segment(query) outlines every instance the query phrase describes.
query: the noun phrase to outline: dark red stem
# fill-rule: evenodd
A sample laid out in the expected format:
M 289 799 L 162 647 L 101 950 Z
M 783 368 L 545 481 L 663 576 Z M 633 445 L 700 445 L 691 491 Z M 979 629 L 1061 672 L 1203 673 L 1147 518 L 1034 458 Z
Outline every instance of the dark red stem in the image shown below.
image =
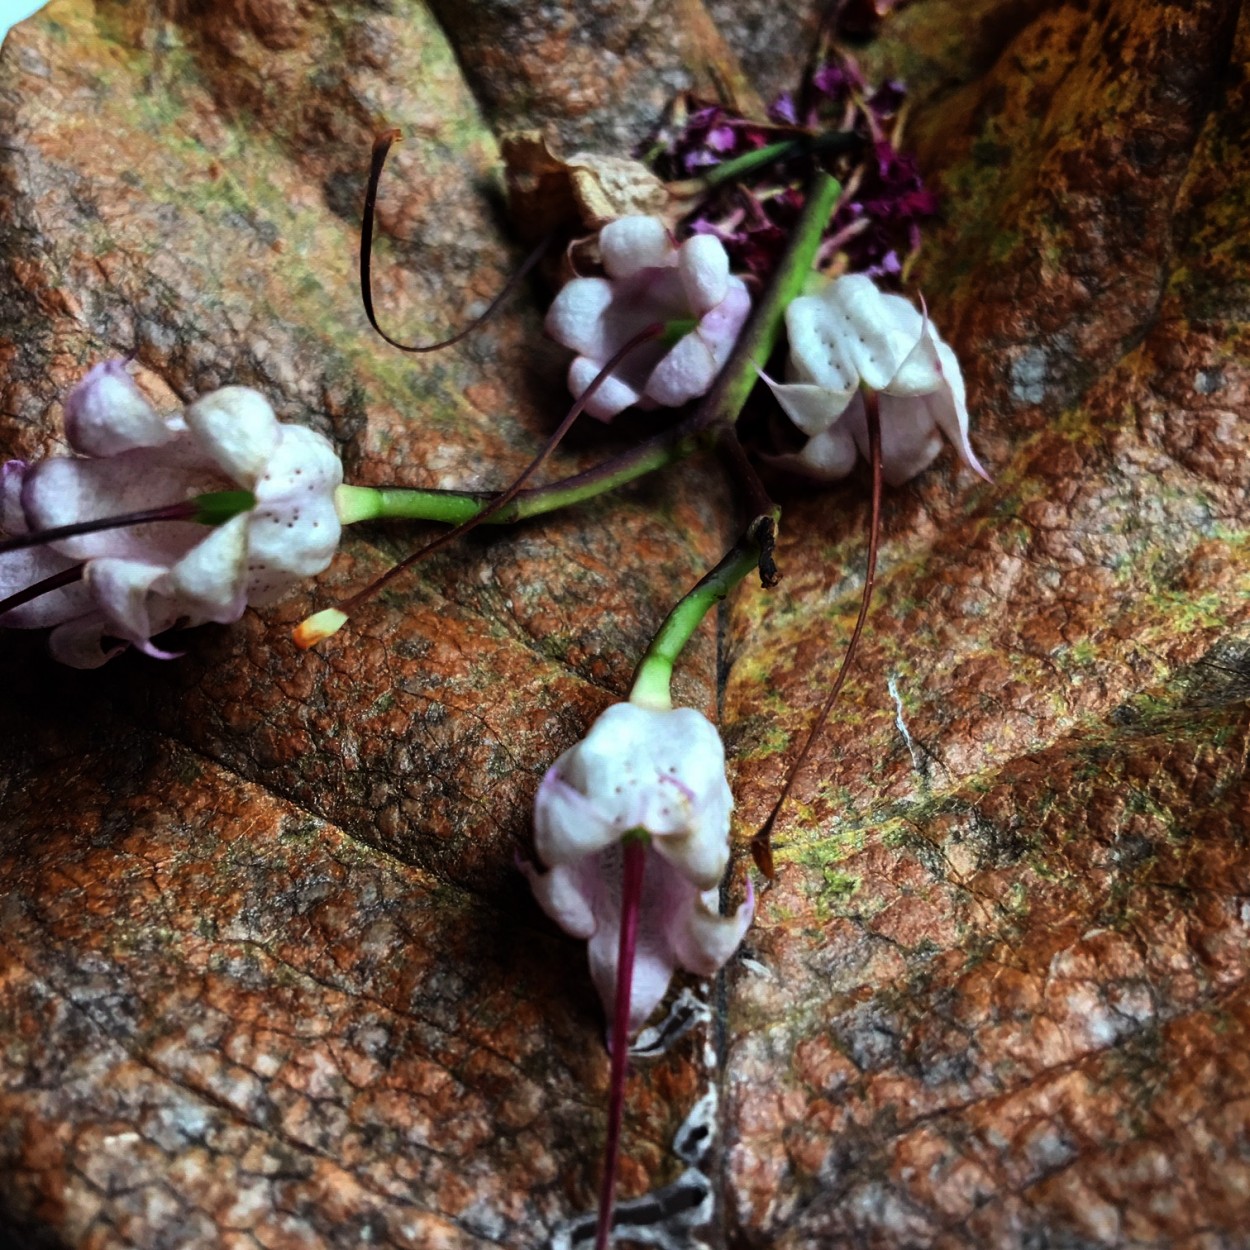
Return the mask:
M 878 399 L 874 392 L 868 391 L 864 395 L 868 433 L 872 484 L 871 509 L 866 577 L 858 616 L 835 682 L 808 734 L 800 753 L 791 767 L 780 795 L 764 825 L 752 840 L 751 851 L 756 865 L 771 881 L 775 876 L 771 845 L 772 832 L 778 816 L 810 752 L 816 737 L 826 722 L 848 675 L 867 617 L 874 585 L 879 543 L 882 487 L 881 435 Z
M 83 576 L 84 565 L 80 564 L 52 575 L 0 601 L 0 616 L 34 599 L 80 580 Z
M 0 541 L 0 555 L 10 552 L 47 544 L 93 533 L 154 522 L 192 519 L 200 514 L 200 504 L 194 500 L 126 514 L 75 523 L 10 537 Z
M 381 173 L 391 146 L 400 136 L 399 129 L 391 129 L 378 135 L 374 142 L 360 232 L 360 276 L 362 303 L 371 326 L 388 344 L 405 352 L 418 354 L 432 352 L 458 343 L 489 318 L 545 254 L 553 236 L 546 236 L 512 276 L 484 312 L 451 337 L 429 344 L 406 344 L 392 337 L 381 328 L 375 314 L 371 286 L 371 259 L 376 201 Z
M 629 1023 L 633 969 L 635 958 L 646 854 L 646 841 L 637 837 L 627 837 L 623 844 L 622 901 L 615 1002 L 611 1034 L 611 1058 L 608 1126 L 594 1250 L 607 1250 L 610 1242 L 629 1050 Z
M 478 514 L 435 539 L 399 562 L 380 577 L 339 605 L 339 610 L 349 615 L 409 567 L 453 542 L 505 508 L 522 490 L 531 477 L 544 463 L 562 440 L 594 394 L 626 357 L 639 346 L 662 335 L 665 327 L 658 322 L 645 328 L 632 338 L 608 361 L 573 405 L 566 416 L 537 455 L 509 486 Z

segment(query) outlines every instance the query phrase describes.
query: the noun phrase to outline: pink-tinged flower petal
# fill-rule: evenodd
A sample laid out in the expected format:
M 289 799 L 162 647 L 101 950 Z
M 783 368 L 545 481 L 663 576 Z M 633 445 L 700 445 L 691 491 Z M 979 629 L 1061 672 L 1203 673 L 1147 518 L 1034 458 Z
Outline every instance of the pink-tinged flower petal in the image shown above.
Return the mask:
M 811 383 L 775 383 L 766 375 L 761 374 L 789 418 L 800 431 L 812 437 L 826 432 L 842 418 L 850 404 L 860 393 L 855 389 L 845 392 Z
M 642 397 L 640 392 L 618 377 L 610 376 L 601 383 L 583 410 L 590 416 L 601 421 L 608 421 L 629 407 L 638 403 Z M 577 356 L 571 364 L 568 373 L 568 384 L 570 392 L 575 398 L 580 398 L 601 371 L 602 365 L 583 356 Z
M 78 617 L 91 610 L 93 603 L 89 592 L 81 581 L 41 595 L 0 616 L 0 628 L 45 628 Z M 0 598 L 6 598 L 76 565 L 79 562 L 63 557 L 46 547 L 41 547 L 3 553 L 0 557 Z
M 721 242 L 709 234 L 693 235 L 684 242 L 678 252 L 678 269 L 687 301 L 696 317 L 702 318 L 726 297 L 729 287 L 729 259 Z
M 169 654 L 153 646 L 150 641 L 152 635 L 170 626 L 171 620 L 153 621 L 149 608 L 149 592 L 155 582 L 164 577 L 167 571 L 164 565 L 143 563 L 139 561 L 104 557 L 93 560 L 85 567 L 85 580 L 105 619 L 107 632 L 127 641 L 156 658 L 169 658 Z
M 677 252 L 664 223 L 657 217 L 636 215 L 616 219 L 603 227 L 599 235 L 599 245 L 605 271 L 613 279 L 627 278 L 643 269 L 667 267 L 675 263 Z
M 68 666 L 80 669 L 92 669 L 100 667 L 126 649 L 124 642 L 104 649 L 103 638 L 106 632 L 106 624 L 104 614 L 98 610 L 60 625 L 49 635 L 49 650 L 54 659 Z
M 535 898 L 546 914 L 568 934 L 581 940 L 588 940 L 595 932 L 597 923 L 594 911 L 597 878 L 593 864 L 588 858 L 571 865 L 558 864 L 546 872 L 539 871 L 532 865 L 522 860 L 518 865 L 527 879 Z
M 158 415 L 138 389 L 121 360 L 111 360 L 95 365 L 70 393 L 65 402 L 65 428 L 70 447 L 81 453 L 94 456 L 111 456 L 135 448 L 160 446 L 170 441 L 174 435 L 165 419 Z
M 205 395 L 186 409 L 185 422 L 202 449 L 231 481 L 251 489 L 265 468 L 279 440 L 279 423 L 268 401 L 255 389 L 239 386 L 227 386 Z
M 574 748 L 563 755 L 546 773 L 535 798 L 535 848 L 543 864 L 553 867 L 575 863 L 616 842 L 622 833 L 610 816 L 602 812 L 594 800 L 563 778 L 561 772 Z
M 604 319 L 613 301 L 613 284 L 602 277 L 574 278 L 564 285 L 549 308 L 544 325 L 549 336 L 579 354 L 606 362 L 616 349 L 611 344 Z
M 192 461 L 192 467 L 170 461 L 175 444 L 162 448 L 140 448 L 106 458 L 52 457 L 29 468 L 22 490 L 22 503 L 30 529 L 37 530 L 114 516 L 180 502 L 204 492 L 230 488 L 234 484 L 222 478 L 205 458 L 195 465 L 193 456 L 179 456 L 180 461 Z M 188 522 L 160 522 L 72 538 L 54 544 L 59 552 L 78 561 L 104 556 L 172 564 L 204 536 L 204 527 Z
M 669 929 L 669 937 L 675 957 L 682 967 L 698 976 L 710 977 L 720 970 L 737 949 L 752 921 L 754 913 L 754 891 L 748 879 L 747 897 L 732 916 L 720 916 L 716 891 L 707 891 L 688 909 L 672 916 Z
M 929 396 L 902 397 L 881 393 L 879 400 L 881 435 L 882 477 L 891 486 L 901 485 L 927 468 L 942 450 L 942 440 L 928 407 Z M 861 399 L 860 404 L 848 413 L 844 423 L 853 436 L 862 456 L 869 458 L 869 447 L 866 417 Z
M 646 383 L 644 395 L 658 405 L 664 407 L 678 407 L 703 394 L 710 388 L 719 370 L 716 359 L 697 331 L 683 336 L 655 367 Z
M 669 936 L 673 917 L 687 913 L 699 896 L 697 888 L 671 869 L 649 848 L 644 867 L 637 942 L 631 983 L 629 1033 L 636 1033 L 663 998 L 678 964 Z M 591 976 L 605 1009 L 610 1029 L 615 1005 L 621 919 L 621 851 L 618 845 L 596 855 L 595 928 L 588 947 Z
M 241 514 L 210 532 L 167 572 L 167 576 L 155 587 L 160 593 L 179 601 L 198 622 L 213 621 L 224 624 L 239 620 L 248 604 L 245 587 L 249 516 Z
M 629 217 L 607 224 L 600 233 L 600 249 L 609 278 L 573 279 L 554 300 L 545 323 L 548 334 L 578 354 L 569 372 L 570 390 L 579 398 L 601 369 L 647 327 L 695 322 L 703 346 L 680 339 L 675 356 L 658 341 L 636 344 L 613 370 L 613 376 L 589 402 L 585 410 L 597 419 L 608 420 L 627 407 L 676 406 L 707 392 L 728 355 L 751 305 L 742 280 L 730 276 L 724 246 L 712 235 L 698 235 L 676 249 L 662 220 L 654 217 Z

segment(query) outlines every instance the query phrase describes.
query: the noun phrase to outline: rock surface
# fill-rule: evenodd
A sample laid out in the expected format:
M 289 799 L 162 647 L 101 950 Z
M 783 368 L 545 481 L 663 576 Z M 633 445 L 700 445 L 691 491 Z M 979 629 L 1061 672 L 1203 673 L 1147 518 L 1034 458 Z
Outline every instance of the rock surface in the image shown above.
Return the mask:
M 776 837 L 779 871 L 743 953 L 705 1007 L 680 998 L 672 1040 L 632 1074 L 622 1192 L 661 1200 L 626 1212 L 654 1243 L 682 1246 L 710 1187 L 716 1218 L 700 1237 L 723 1247 L 1240 1247 L 1250 1175 L 1247 780 L 1250 610 L 1245 504 L 1250 483 L 1249 15 L 1231 0 L 913 0 L 861 52 L 873 75 L 905 74 L 913 88 L 910 138 L 947 205 L 915 276 L 938 326 L 966 362 L 976 442 L 996 481 L 980 484 L 946 459 L 887 502 L 885 546 L 866 647 Z M 296 653 L 288 626 L 376 574 L 415 539 L 402 527 L 355 533 L 316 590 L 228 630 L 200 630 L 176 664 L 127 657 L 92 675 L 55 669 L 33 636 L 0 639 L 0 936 L 0 1235 L 30 1246 L 248 1247 L 578 1245 L 597 1184 L 608 1066 L 583 952 L 542 919 L 513 868 L 540 773 L 616 697 L 666 608 L 732 536 L 733 501 L 713 464 L 687 464 L 604 501 L 446 551 L 317 653 Z M 158 401 L 243 382 L 337 441 L 353 481 L 488 488 L 525 463 L 564 408 L 561 354 L 543 343 L 534 293 L 460 348 L 402 357 L 372 338 L 356 297 L 355 234 L 371 135 L 386 124 L 405 129 L 382 188 L 376 296 L 388 329 L 434 338 L 495 292 L 519 258 L 500 225 L 498 136 L 540 125 L 558 145 L 622 149 L 640 137 L 674 87 L 718 81 L 766 97 L 793 78 L 817 20 L 799 4 L 560 5 L 244 2 L 166 6 L 61 0 L 8 37 L 0 66 L 0 447 L 27 458 L 58 445 L 62 395 L 94 360 L 131 352 Z M 679 699 L 722 714 L 746 846 L 836 669 L 863 575 L 863 483 L 818 494 L 785 486 L 780 588 L 745 588 L 681 663 Z M 625 437 L 616 429 L 576 437 L 559 470 L 592 463 Z M 793 10 L 768 59 L 757 43 Z

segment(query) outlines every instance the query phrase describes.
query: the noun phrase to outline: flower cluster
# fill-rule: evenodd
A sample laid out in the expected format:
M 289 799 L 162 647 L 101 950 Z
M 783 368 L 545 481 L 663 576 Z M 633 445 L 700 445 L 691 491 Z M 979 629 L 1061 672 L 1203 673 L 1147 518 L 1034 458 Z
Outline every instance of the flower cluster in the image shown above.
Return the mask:
M 253 389 L 233 386 L 214 391 L 173 416 L 160 416 L 140 393 L 121 362 L 111 361 L 95 366 L 66 400 L 66 437 L 76 456 L 53 456 L 33 466 L 10 460 L 3 470 L 3 529 L 11 537 L 177 504 L 213 492 L 243 489 L 254 497 L 254 506 L 211 529 L 190 520 L 166 520 L 85 534 L 0 555 L 0 598 L 78 568 L 82 578 L 3 613 L 0 625 L 21 628 L 53 627 L 49 645 L 55 658 L 78 668 L 99 667 L 130 644 L 159 659 L 171 655 L 151 640 L 172 626 L 238 620 L 248 604 L 270 604 L 299 580 L 324 570 L 336 550 L 341 530 L 333 495 L 342 478 L 340 461 L 325 437 L 303 427 L 279 423 L 266 399 Z
M 817 66 L 797 93 L 782 93 L 769 107 L 770 122 L 752 121 L 722 105 L 692 99 L 681 117 L 662 132 L 646 153 L 663 177 L 678 179 L 706 175 L 718 166 L 787 139 L 806 138 L 811 142 L 795 144 L 796 159 L 817 149 L 826 168 L 840 178 L 848 190 L 825 231 L 827 253 L 842 253 L 847 270 L 893 278 L 902 273 L 905 257 L 919 246 L 921 223 L 936 212 L 937 198 L 924 186 L 914 159 L 897 151 L 895 131 L 905 89 L 896 80 L 871 89 L 853 60 L 844 56 Z M 770 273 L 803 206 L 794 160 L 784 160 L 738 180 L 703 201 L 687 223 L 692 232 L 710 234 L 724 242 L 735 266 L 762 277 Z
M 587 401 L 586 412 L 605 422 L 629 407 L 677 407 L 707 392 L 725 362 L 751 307 L 743 281 L 729 273 L 729 257 L 717 239 L 693 236 L 677 247 L 659 217 L 627 216 L 607 224 L 598 235 L 605 276 L 574 278 L 561 289 L 547 314 L 546 329 L 554 339 L 577 353 L 567 375 L 571 392 L 580 398 L 609 360 L 651 324 L 673 327 L 672 334 L 640 344 Z
M 712 723 L 692 708 L 662 709 L 623 703 L 610 706 L 597 720 L 586 738 L 565 752 L 547 772 L 535 801 L 535 847 L 546 871 L 523 865 L 539 905 L 569 934 L 588 941 L 592 977 L 610 1019 L 616 1002 L 618 949 L 622 915 L 622 839 L 645 833 L 647 846 L 636 955 L 631 988 L 628 1032 L 636 1032 L 663 997 L 678 966 L 701 976 L 713 976 L 736 949 L 754 913 L 750 895 L 731 917 L 719 916 L 716 889 L 728 865 L 730 814 L 734 803 L 726 780 L 724 749 Z

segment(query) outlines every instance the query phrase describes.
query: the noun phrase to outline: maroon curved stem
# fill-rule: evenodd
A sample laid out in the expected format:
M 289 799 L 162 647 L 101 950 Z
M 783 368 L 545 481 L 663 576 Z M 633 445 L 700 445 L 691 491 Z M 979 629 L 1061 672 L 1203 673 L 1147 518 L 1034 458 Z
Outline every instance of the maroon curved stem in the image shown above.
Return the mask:
M 84 564 L 79 564 L 50 576 L 15 593 L 0 601 L 0 616 L 36 598 L 81 580 L 83 576 Z
M 617 968 L 616 992 L 611 1037 L 611 1061 L 608 1127 L 594 1248 L 598 1250 L 607 1250 L 610 1242 L 629 1050 L 629 1022 L 633 969 L 635 958 L 647 844 L 641 837 L 628 837 L 623 841 L 622 906 Z
M 592 397 L 620 364 L 633 350 L 663 333 L 664 325 L 656 323 L 645 327 L 612 356 L 573 405 L 566 416 L 537 455 L 509 486 L 478 514 L 440 536 L 399 562 L 369 585 L 338 605 L 339 610 L 349 615 L 405 570 L 487 521 L 508 506 L 521 492 L 534 473 L 542 466 L 564 437 Z
M 394 338 L 380 327 L 374 310 L 371 276 L 371 259 L 376 201 L 381 174 L 391 146 L 400 136 L 399 129 L 390 129 L 378 135 L 374 142 L 360 233 L 360 277 L 362 302 L 370 325 L 383 340 L 401 351 L 418 354 L 427 353 L 456 344 L 489 319 L 500 305 L 535 266 L 547 250 L 553 236 L 549 234 L 543 239 L 482 313 L 452 336 L 431 344 L 406 344 Z
M 195 499 L 184 502 L 61 526 L 8 537 L 0 541 L 0 554 L 20 550 L 99 532 L 154 522 L 196 519 L 200 512 L 200 506 Z
M 751 843 L 752 856 L 758 868 L 771 880 L 775 877 L 771 843 L 772 832 L 778 816 L 791 791 L 796 778 L 805 763 L 816 738 L 826 722 L 842 689 L 854 658 L 867 617 L 874 585 L 879 543 L 882 485 L 881 432 L 878 399 L 874 392 L 868 391 L 864 396 L 867 421 L 872 482 L 871 509 L 866 577 L 858 616 L 835 682 L 808 734 L 803 746 L 789 772 L 780 795 L 766 821 Z

